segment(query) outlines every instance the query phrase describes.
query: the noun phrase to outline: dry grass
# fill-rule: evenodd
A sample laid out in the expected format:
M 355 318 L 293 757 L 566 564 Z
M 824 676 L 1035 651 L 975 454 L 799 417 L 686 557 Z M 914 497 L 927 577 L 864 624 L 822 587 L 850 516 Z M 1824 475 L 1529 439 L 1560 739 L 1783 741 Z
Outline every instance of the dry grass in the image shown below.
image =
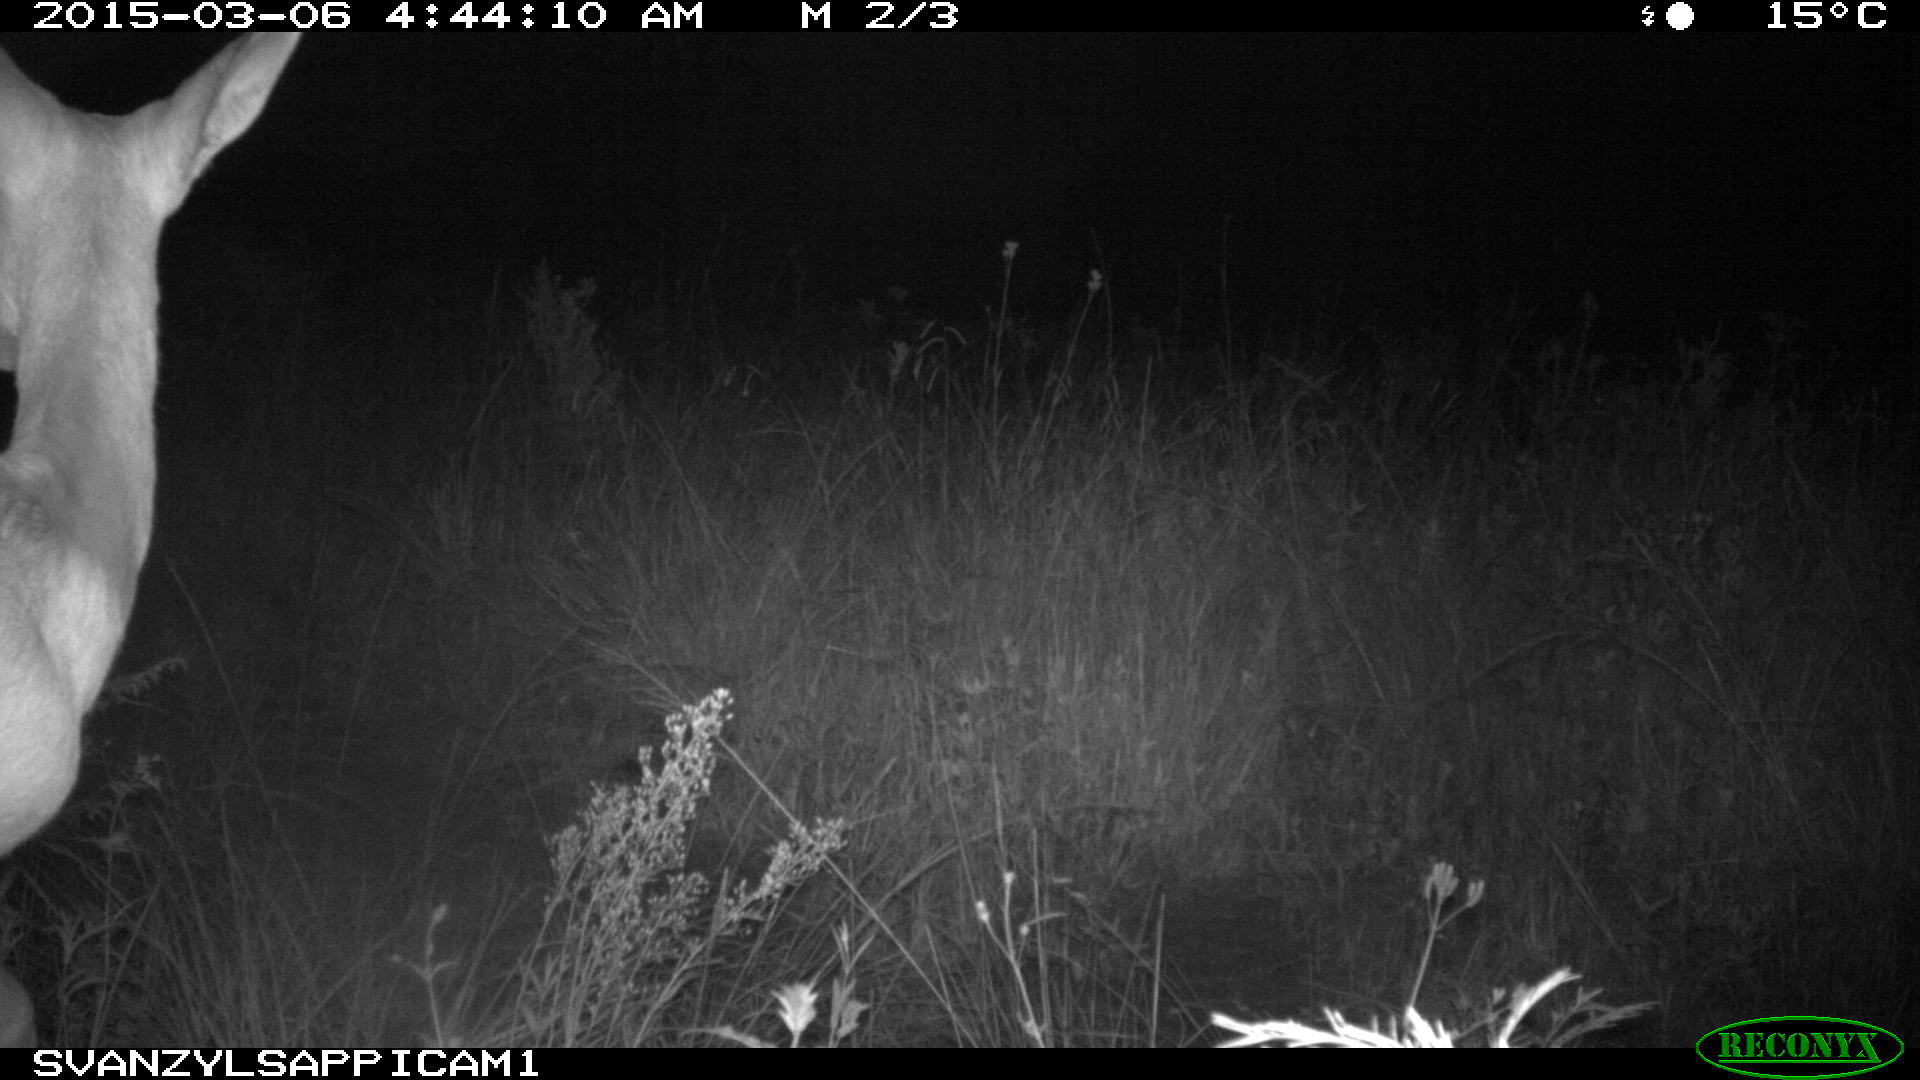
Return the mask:
M 1671 373 L 1600 353 L 1591 302 L 1550 340 L 1516 318 L 1471 355 L 1451 338 L 1330 310 L 1300 320 L 1321 330 L 1176 355 L 1124 330 L 1101 280 L 1053 327 L 1009 311 L 1010 247 L 997 310 L 981 325 L 950 324 L 896 300 L 857 327 L 800 338 L 693 333 L 669 343 L 608 327 L 735 325 L 719 311 L 660 317 L 543 273 L 526 292 L 528 337 L 491 355 L 485 377 L 383 389 L 407 422 L 360 428 L 370 466 L 303 489 L 290 430 L 222 467 L 220 510 L 175 532 L 179 549 L 225 560 L 179 581 L 204 612 L 189 674 L 152 692 L 164 725 L 103 716 L 96 756 L 118 774 L 149 744 L 168 753 L 169 787 L 88 804 L 16 865 L 14 957 L 61 1043 L 603 1045 L 688 1043 L 1079 1046 L 1207 1043 L 1209 1015 L 1400 1015 L 1398 1031 L 1331 1025 L 1314 1037 L 1366 1042 L 1518 1021 L 1559 974 L 1488 1003 L 1484 991 L 1571 965 L 1664 1008 L 1622 1037 L 1671 1044 L 1741 1016 L 1798 1011 L 1892 1023 L 1912 1012 L 1900 892 L 1911 889 L 1915 688 L 1913 438 L 1863 396 L 1791 384 L 1803 346 L 1784 318 L 1754 342 L 1622 343 Z M 633 748 L 660 745 L 663 719 L 725 684 L 739 698 L 727 745 L 669 792 L 632 777 Z M 1418 945 L 1400 884 L 1443 857 L 1495 882 L 1489 900 Z M 799 820 L 844 819 L 843 847 L 812 878 L 765 855 Z M 340 444 L 318 420 L 309 445 Z

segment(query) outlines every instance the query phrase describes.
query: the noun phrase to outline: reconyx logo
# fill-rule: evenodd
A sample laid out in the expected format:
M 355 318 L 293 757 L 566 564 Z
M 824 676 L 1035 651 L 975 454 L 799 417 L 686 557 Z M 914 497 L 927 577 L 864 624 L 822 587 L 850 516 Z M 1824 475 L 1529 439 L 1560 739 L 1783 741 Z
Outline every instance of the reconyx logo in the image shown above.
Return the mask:
M 1696 1052 L 1707 1062 L 1728 1071 L 1754 1077 L 1803 1080 L 1860 1075 L 1893 1063 L 1904 1054 L 1904 1045 L 1895 1035 L 1876 1026 L 1846 1019 L 1811 1016 L 1790 1016 L 1753 1019 L 1725 1025 L 1706 1034 L 1696 1044 Z

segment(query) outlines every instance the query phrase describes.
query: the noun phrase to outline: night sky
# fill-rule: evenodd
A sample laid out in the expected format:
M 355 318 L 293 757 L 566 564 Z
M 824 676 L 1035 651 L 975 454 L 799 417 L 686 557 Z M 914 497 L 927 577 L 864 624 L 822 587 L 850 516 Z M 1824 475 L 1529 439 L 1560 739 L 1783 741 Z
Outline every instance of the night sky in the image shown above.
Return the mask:
M 1645 348 L 1780 310 L 1809 320 L 1813 337 L 1875 362 L 1913 348 L 1916 49 L 1897 34 L 1718 34 L 1648 31 L 1547 36 L 1166 35 L 316 34 L 304 42 L 263 120 L 201 183 L 182 220 L 235 220 L 371 291 L 402 280 L 483 283 L 546 259 L 561 275 L 646 284 L 726 263 L 743 281 L 838 304 L 904 287 L 922 307 L 949 318 L 974 317 L 998 297 L 1002 242 L 1022 241 L 1013 298 L 1031 314 L 1064 315 L 1083 295 L 1088 269 L 1102 268 L 1119 309 L 1151 323 L 1218 310 L 1224 268 L 1231 307 L 1246 326 L 1293 317 L 1334 292 L 1358 312 L 1456 331 L 1513 297 L 1569 330 L 1585 290 L 1602 303 L 1602 332 Z M 225 36 L 90 34 L 0 39 L 29 74 L 81 107 L 120 111 L 167 91 L 224 42 Z

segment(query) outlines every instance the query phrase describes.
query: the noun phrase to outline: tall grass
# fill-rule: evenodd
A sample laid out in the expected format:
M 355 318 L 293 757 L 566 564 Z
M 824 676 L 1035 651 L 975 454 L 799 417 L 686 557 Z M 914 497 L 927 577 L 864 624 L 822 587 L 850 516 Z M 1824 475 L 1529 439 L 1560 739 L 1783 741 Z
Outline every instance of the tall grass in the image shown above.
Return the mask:
M 1572 966 L 1661 1009 L 1614 1036 L 1677 1043 L 1733 1018 L 1801 1012 L 1892 1022 L 1913 1012 L 1909 984 L 1915 686 L 1913 436 L 1870 391 L 1803 386 L 1804 329 L 1778 317 L 1750 341 L 1600 342 L 1592 297 L 1549 334 L 1519 317 L 1490 326 L 1479 344 L 1330 308 L 1244 346 L 1175 354 L 1134 333 L 1097 275 L 1073 311 L 1048 323 L 1008 307 L 1018 250 L 1009 245 L 985 322 L 944 319 L 898 295 L 838 327 L 825 306 L 788 337 L 742 340 L 728 311 L 663 316 L 542 270 L 525 293 L 527 336 L 466 381 L 405 393 L 406 434 L 321 493 L 288 482 L 300 463 L 269 456 L 225 465 L 251 500 L 181 547 L 229 560 L 191 594 L 207 612 L 197 667 L 163 707 L 183 720 L 168 762 L 178 779 L 120 829 L 80 815 L 18 865 L 16 956 L 63 1042 L 1118 1045 L 1206 1043 L 1209 1015 L 1418 1014 L 1457 1034 L 1494 988 Z M 705 779 L 667 795 L 633 757 L 717 686 L 734 688 L 737 713 Z M 1493 882 L 1489 900 L 1422 944 L 1400 905 L 1405 882 L 1443 858 Z M 844 819 L 843 845 L 805 882 L 765 854 L 800 820 Z M 644 328 L 665 325 L 716 327 L 666 348 Z M 784 882 L 747 904 L 741 880 Z

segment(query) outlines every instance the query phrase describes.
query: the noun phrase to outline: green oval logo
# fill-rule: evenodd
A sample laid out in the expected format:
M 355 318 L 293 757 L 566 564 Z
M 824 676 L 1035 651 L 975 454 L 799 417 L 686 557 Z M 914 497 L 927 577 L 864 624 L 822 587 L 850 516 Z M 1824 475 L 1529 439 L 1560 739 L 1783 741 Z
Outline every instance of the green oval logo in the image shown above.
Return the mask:
M 1696 1052 L 1708 1063 L 1728 1071 L 1752 1077 L 1813 1080 L 1861 1075 L 1893 1063 L 1904 1054 L 1904 1044 L 1897 1036 L 1877 1026 L 1848 1019 L 1813 1016 L 1783 1016 L 1752 1019 L 1728 1024 L 1710 1031 L 1696 1042 Z

